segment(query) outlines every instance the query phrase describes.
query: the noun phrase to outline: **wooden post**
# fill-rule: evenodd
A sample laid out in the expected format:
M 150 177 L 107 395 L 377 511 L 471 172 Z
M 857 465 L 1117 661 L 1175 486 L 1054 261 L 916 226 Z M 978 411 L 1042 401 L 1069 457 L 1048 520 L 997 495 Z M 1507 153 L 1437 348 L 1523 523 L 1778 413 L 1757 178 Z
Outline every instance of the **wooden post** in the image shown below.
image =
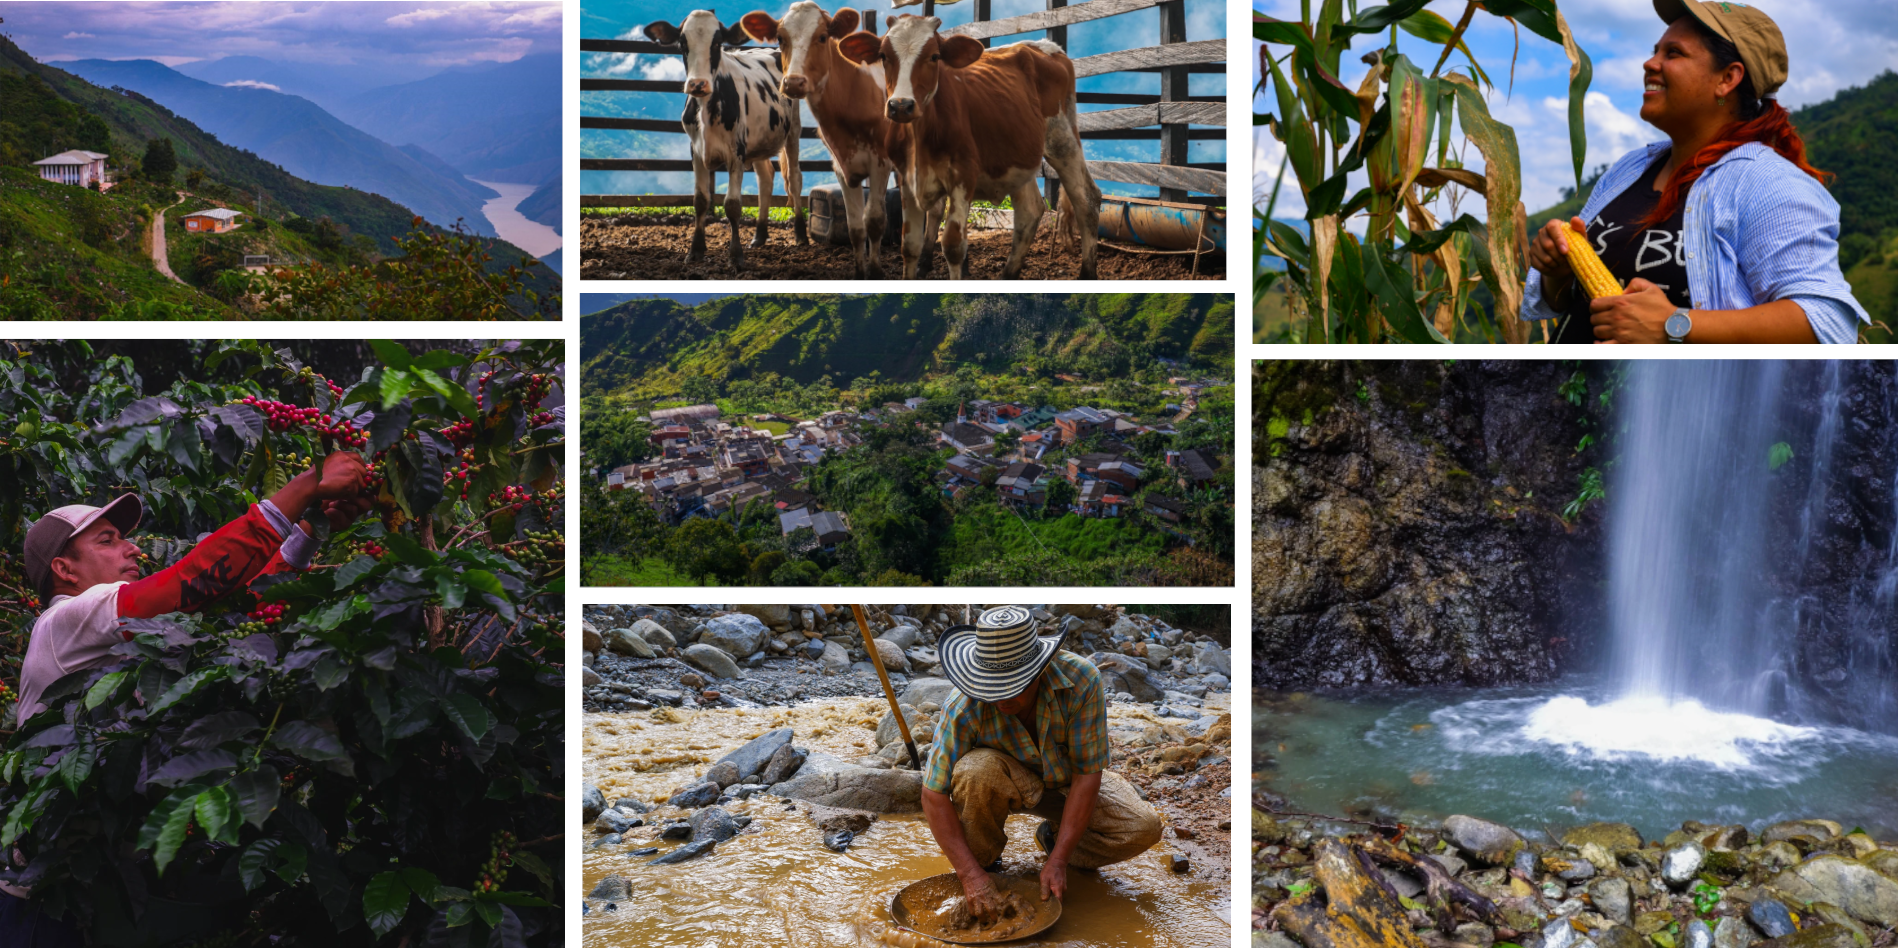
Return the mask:
M 922 16 L 926 17 L 933 16 L 935 0 L 924 0 L 923 7 Z
M 1047 174 L 1044 178 L 1044 189 L 1049 212 L 1057 210 L 1060 187 L 1059 178 Z M 1051 27 L 1045 31 L 1047 39 L 1057 44 L 1065 51 L 1068 47 L 1068 28 L 1064 25 Z M 1046 0 L 1046 10 L 1053 11 L 1064 8 L 1069 0 Z
M 973 17 L 973 22 L 986 22 L 992 19 L 991 12 L 991 0 L 972 0 L 974 6 Z M 989 47 L 992 43 L 991 38 L 984 38 L 980 41 L 984 47 Z
M 874 10 L 865 10 L 863 13 L 864 30 L 873 34 L 877 33 L 877 12 Z
M 1186 14 L 1184 0 L 1167 0 L 1158 4 L 1160 20 L 1160 43 L 1164 45 L 1186 42 Z M 1161 124 L 1161 161 L 1163 165 L 1184 166 L 1188 163 L 1188 126 L 1181 124 Z M 1161 70 L 1161 102 L 1186 101 L 1189 95 L 1189 72 L 1187 66 L 1170 66 Z M 1159 194 L 1160 200 L 1184 202 L 1189 194 L 1185 189 L 1162 187 Z
M 1046 32 L 1047 38 L 1066 50 L 1068 45 L 1067 26 L 1056 26 L 1049 28 Z M 1064 8 L 1067 4 L 1067 0 L 1046 0 L 1046 9 L 1052 11 Z

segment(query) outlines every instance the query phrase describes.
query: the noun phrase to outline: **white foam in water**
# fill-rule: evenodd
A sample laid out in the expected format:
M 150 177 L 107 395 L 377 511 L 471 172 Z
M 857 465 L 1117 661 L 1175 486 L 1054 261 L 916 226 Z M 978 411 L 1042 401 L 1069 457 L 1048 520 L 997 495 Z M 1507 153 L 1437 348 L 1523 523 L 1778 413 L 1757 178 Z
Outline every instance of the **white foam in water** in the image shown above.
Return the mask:
M 1561 746 L 1570 752 L 1602 759 L 1617 759 L 1638 756 L 1669 762 L 1697 762 L 1725 769 L 1743 769 L 1752 766 L 1763 751 L 1768 755 L 1788 744 L 1818 738 L 1818 729 L 1784 724 L 1749 715 L 1711 710 L 1692 699 L 1673 701 L 1658 697 L 1631 697 L 1594 705 L 1577 696 L 1558 696 L 1529 712 L 1521 735 L 1535 741 Z

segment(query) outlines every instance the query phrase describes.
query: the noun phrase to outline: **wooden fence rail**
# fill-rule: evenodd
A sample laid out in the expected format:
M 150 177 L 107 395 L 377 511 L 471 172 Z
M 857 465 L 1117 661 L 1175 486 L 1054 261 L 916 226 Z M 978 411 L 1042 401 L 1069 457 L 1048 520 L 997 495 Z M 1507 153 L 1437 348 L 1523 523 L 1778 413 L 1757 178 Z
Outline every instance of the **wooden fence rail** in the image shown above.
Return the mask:
M 989 19 L 990 0 L 973 0 L 975 20 L 943 31 L 982 40 L 1040 31 L 1066 49 L 1068 26 L 1153 8 L 1160 12 L 1160 44 L 1073 59 L 1076 78 L 1127 72 L 1160 73 L 1161 93 L 1078 92 L 1079 104 L 1130 106 L 1079 113 L 1080 137 L 1087 141 L 1157 140 L 1162 144 L 1159 163 L 1087 160 L 1089 173 L 1098 180 L 1158 187 L 1162 201 L 1223 204 L 1226 191 L 1225 162 L 1190 163 L 1187 159 L 1189 141 L 1226 140 L 1226 96 L 1189 94 L 1188 85 L 1191 74 L 1223 74 L 1226 70 L 1227 40 L 1185 41 L 1185 0 L 1088 0 L 1070 5 L 1064 0 L 1047 0 L 1047 10 L 1001 19 Z M 690 172 L 690 159 L 581 159 L 581 171 Z M 678 120 L 581 116 L 581 129 L 685 134 Z M 681 81 L 582 78 L 582 92 L 653 92 L 682 94 Z M 678 55 L 678 49 L 647 40 L 581 39 L 582 53 Z M 584 195 L 582 207 L 691 206 L 691 195 Z M 833 170 L 828 160 L 799 161 L 802 171 L 820 173 Z M 799 138 L 820 139 L 816 126 L 804 126 Z M 1051 200 L 1058 177 L 1044 164 Z M 746 204 L 756 206 L 756 196 L 746 195 Z M 924 12 L 928 16 L 934 0 L 926 0 Z M 865 21 L 874 31 L 874 12 Z M 1191 191 L 1212 197 L 1189 197 Z

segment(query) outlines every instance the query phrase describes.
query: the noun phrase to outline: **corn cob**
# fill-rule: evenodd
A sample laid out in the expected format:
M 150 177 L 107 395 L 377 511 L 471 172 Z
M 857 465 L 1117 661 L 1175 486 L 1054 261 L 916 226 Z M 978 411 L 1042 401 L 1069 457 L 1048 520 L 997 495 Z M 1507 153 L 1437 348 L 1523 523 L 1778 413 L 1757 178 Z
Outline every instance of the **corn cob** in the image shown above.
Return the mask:
M 1573 272 L 1591 299 L 1623 295 L 1623 289 L 1600 259 L 1584 232 L 1577 232 L 1572 221 L 1569 225 L 1569 233 L 1565 235 L 1569 260 Z

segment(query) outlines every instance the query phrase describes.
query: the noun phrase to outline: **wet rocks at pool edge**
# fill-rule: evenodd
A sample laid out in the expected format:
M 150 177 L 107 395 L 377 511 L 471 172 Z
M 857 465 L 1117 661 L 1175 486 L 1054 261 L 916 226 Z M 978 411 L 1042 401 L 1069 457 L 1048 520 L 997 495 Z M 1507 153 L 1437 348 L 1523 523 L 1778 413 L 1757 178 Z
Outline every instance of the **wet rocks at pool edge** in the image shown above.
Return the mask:
M 1494 906 L 1490 913 L 1456 902 L 1447 915 L 1431 898 L 1421 874 L 1384 868 L 1385 883 L 1405 900 L 1384 905 L 1404 930 L 1385 941 L 1325 942 L 1323 948 L 1483 948 L 1502 940 L 1528 948 L 1872 948 L 1898 943 L 1898 842 L 1841 831 L 1837 824 L 1809 820 L 1775 824 L 1754 836 L 1743 827 L 1688 822 L 1663 839 L 1647 841 L 1626 824 L 1594 824 L 1569 830 L 1557 842 L 1470 817 L 1450 817 L 1439 827 L 1410 827 L 1394 845 L 1444 868 L 1450 880 Z M 1325 905 L 1326 885 L 1350 887 L 1349 881 L 1318 866 L 1319 844 L 1369 841 L 1361 826 L 1273 814 L 1277 800 L 1268 793 L 1256 799 L 1253 814 L 1253 923 L 1255 948 L 1319 948 L 1298 939 L 1309 919 L 1301 904 Z M 1365 895 L 1354 891 L 1353 912 Z

